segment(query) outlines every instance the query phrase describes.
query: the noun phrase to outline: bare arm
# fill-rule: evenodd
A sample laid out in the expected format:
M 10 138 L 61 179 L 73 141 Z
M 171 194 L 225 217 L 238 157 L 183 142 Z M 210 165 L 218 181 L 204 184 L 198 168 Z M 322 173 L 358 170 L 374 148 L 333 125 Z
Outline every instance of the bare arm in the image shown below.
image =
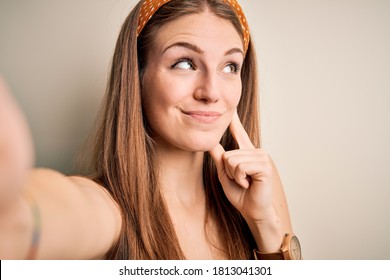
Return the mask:
M 41 236 L 36 258 L 47 259 L 85 259 L 102 258 L 117 239 L 120 231 L 121 223 L 120 211 L 107 192 L 100 186 L 88 179 L 79 177 L 67 177 L 55 171 L 46 169 L 32 169 L 33 156 L 31 140 L 27 125 L 17 105 L 8 93 L 4 84 L 0 79 L 0 259 L 22 259 L 26 257 L 31 245 L 34 227 L 34 219 L 29 196 L 33 198 L 39 210 L 41 223 Z
M 81 259 L 102 258 L 112 245 L 118 236 L 120 228 L 120 214 L 118 209 L 108 194 L 99 186 L 93 182 L 87 179 L 79 177 L 66 177 L 61 174 L 51 170 L 40 169 L 31 171 L 26 190 L 34 196 L 38 203 L 41 215 L 42 227 L 42 238 L 37 257 L 45 259 L 51 258 L 60 259 Z

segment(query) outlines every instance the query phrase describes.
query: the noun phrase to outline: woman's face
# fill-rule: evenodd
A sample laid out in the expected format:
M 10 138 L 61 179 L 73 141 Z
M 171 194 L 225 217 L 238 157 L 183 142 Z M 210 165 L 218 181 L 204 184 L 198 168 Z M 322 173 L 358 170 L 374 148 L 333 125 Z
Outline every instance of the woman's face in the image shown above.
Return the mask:
M 145 71 L 142 83 L 143 87 L 143 99 L 144 113 L 153 132 L 153 136 L 158 145 L 165 145 L 189 151 L 207 151 L 217 145 L 228 126 L 239 101 L 241 93 L 241 84 L 240 71 L 244 57 L 242 40 L 235 28 L 231 23 L 210 13 L 204 13 L 185 16 L 169 23 L 160 28 L 148 54 Z

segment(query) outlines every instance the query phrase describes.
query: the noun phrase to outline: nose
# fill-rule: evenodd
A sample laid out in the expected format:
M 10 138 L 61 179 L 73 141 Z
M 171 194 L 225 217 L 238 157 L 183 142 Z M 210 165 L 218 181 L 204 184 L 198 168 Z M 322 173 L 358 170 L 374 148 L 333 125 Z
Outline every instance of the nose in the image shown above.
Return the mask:
M 217 73 L 206 72 L 202 72 L 204 73 L 201 73 L 199 79 L 198 77 L 197 85 L 194 92 L 194 98 L 199 101 L 206 103 L 215 103 L 219 101 L 220 99 L 220 93 L 221 87 L 220 89 Z

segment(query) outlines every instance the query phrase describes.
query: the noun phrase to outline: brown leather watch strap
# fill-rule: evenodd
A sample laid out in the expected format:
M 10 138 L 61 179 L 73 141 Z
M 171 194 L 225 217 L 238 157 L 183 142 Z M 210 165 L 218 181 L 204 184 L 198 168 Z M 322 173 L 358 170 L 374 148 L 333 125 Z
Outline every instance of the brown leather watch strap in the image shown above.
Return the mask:
M 254 249 L 253 253 L 256 260 L 284 260 L 282 252 L 278 253 L 267 253 L 269 254 L 262 253 L 255 249 Z
M 290 233 L 286 233 L 283 238 L 282 244 L 279 252 L 267 253 L 263 253 L 255 249 L 254 252 L 253 250 L 255 259 L 260 260 L 301 260 L 302 256 L 300 244 L 298 239 L 294 234 Z

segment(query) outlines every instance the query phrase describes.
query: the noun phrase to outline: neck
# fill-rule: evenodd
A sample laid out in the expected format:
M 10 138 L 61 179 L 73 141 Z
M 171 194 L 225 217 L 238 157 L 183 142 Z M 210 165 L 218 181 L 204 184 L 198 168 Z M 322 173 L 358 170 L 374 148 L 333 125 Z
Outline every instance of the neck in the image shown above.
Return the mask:
M 175 203 L 190 207 L 194 205 L 199 205 L 200 202 L 204 203 L 203 170 L 203 162 L 204 152 L 191 152 L 178 149 L 166 148 L 158 146 L 157 151 L 157 157 L 158 161 L 162 192 L 168 204 Z
M 216 224 L 207 218 L 206 201 L 203 179 L 203 166 L 204 152 L 190 152 L 163 145 L 157 145 L 156 152 L 159 168 L 161 187 L 161 192 L 165 200 L 171 220 L 173 225 L 181 248 L 186 257 L 190 259 L 207 259 L 226 258 L 223 252 L 216 248 L 222 245 Z

